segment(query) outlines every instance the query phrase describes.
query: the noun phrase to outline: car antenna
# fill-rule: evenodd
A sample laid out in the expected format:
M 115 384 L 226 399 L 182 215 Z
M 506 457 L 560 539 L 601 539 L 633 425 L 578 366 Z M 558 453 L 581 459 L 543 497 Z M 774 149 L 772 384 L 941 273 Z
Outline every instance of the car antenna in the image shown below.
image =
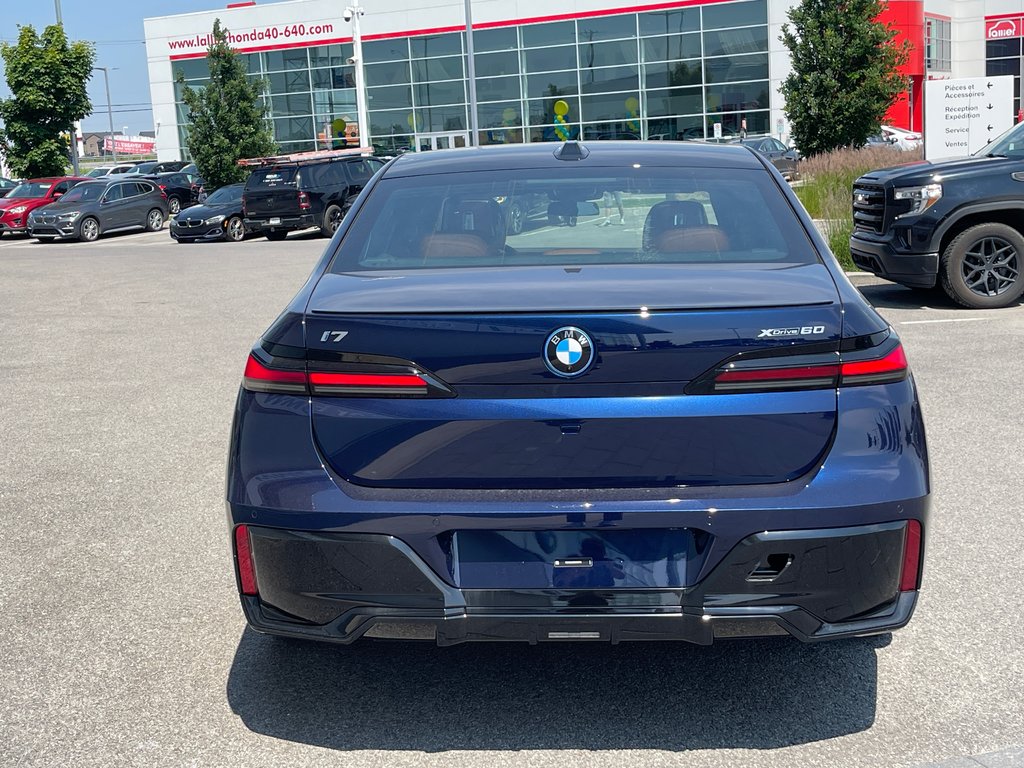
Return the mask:
M 567 141 L 554 151 L 554 155 L 557 159 L 565 161 L 576 161 L 584 159 L 590 154 L 589 150 L 577 141 Z

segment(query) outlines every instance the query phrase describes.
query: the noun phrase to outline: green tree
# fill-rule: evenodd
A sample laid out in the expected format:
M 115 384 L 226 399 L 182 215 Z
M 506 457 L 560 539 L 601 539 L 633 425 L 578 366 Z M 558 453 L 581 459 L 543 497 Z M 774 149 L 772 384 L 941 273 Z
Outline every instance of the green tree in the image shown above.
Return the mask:
M 184 84 L 183 74 L 179 72 L 176 80 L 183 86 L 182 99 L 189 111 L 187 145 L 200 173 L 210 189 L 226 184 L 244 181 L 249 171 L 237 166 L 238 159 L 271 155 L 278 149 L 266 125 L 266 109 L 260 98 L 264 90 L 263 81 L 248 79 L 245 65 L 228 43 L 226 30 L 217 18 L 213 28 L 213 40 L 207 52 L 210 80 L 203 88 L 194 89 Z
M 783 24 L 781 40 L 791 53 L 792 71 L 781 86 L 791 127 L 791 136 L 802 153 L 809 156 L 847 146 L 861 146 L 878 128 L 883 117 L 899 93 L 906 88 L 906 80 L 896 71 L 908 58 L 909 42 L 898 45 L 894 42 L 895 32 L 887 25 L 876 20 L 885 7 L 883 0 L 803 0 L 788 13 L 791 24 Z
M 6 81 L 12 94 L 11 98 L 0 100 L 0 118 L 4 125 L 0 132 L 0 147 L 14 176 L 30 178 L 65 174 L 69 160 L 69 143 L 74 123 L 91 113 L 92 108 L 85 85 L 91 76 L 95 53 L 90 44 L 83 42 L 69 43 L 61 25 L 48 25 L 40 36 L 31 25 L 21 26 L 16 44 L 0 44 L 0 55 L 4 60 Z

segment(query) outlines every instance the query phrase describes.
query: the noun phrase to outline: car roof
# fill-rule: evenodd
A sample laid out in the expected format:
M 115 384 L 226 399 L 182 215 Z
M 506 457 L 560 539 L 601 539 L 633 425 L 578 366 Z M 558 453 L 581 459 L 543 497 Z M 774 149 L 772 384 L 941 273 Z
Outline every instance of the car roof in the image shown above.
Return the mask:
M 94 181 L 94 179 L 87 177 L 65 176 L 57 176 L 55 177 L 43 177 L 26 180 L 24 183 L 54 183 L 68 180 L 89 181 Z
M 385 177 L 398 177 L 450 172 L 500 170 L 523 168 L 548 168 L 559 172 L 578 162 L 585 167 L 629 167 L 636 164 L 658 166 L 763 169 L 763 165 L 748 148 L 732 145 L 679 142 L 585 141 L 578 144 L 590 152 L 584 160 L 560 160 L 555 155 L 556 151 L 575 142 L 558 143 L 554 142 L 481 147 L 403 154 L 391 162 L 385 172 Z

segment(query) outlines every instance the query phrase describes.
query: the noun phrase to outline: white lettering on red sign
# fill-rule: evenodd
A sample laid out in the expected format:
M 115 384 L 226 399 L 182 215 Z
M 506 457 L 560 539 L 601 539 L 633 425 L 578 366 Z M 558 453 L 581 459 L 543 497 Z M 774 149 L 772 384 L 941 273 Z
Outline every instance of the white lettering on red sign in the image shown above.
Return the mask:
M 986 39 L 991 40 L 1021 37 L 1020 31 L 1022 24 L 1022 17 L 986 21 Z

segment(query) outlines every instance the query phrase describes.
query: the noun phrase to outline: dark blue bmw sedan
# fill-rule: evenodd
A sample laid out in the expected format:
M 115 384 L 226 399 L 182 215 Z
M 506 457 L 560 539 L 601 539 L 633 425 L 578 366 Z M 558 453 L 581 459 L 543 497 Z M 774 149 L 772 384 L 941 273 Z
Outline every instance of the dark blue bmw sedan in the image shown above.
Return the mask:
M 247 621 L 256 631 L 347 643 L 363 637 L 429 639 L 444 645 L 476 640 L 541 641 L 685 640 L 706 645 L 718 637 L 788 635 L 807 641 L 874 634 L 900 628 L 910 619 L 918 595 L 930 490 L 924 427 L 913 379 L 897 334 L 853 288 L 788 186 L 765 159 L 741 146 L 570 142 L 402 155 L 383 168 L 359 196 L 306 284 L 250 352 L 235 413 L 228 469 L 227 500 L 238 587 Z

